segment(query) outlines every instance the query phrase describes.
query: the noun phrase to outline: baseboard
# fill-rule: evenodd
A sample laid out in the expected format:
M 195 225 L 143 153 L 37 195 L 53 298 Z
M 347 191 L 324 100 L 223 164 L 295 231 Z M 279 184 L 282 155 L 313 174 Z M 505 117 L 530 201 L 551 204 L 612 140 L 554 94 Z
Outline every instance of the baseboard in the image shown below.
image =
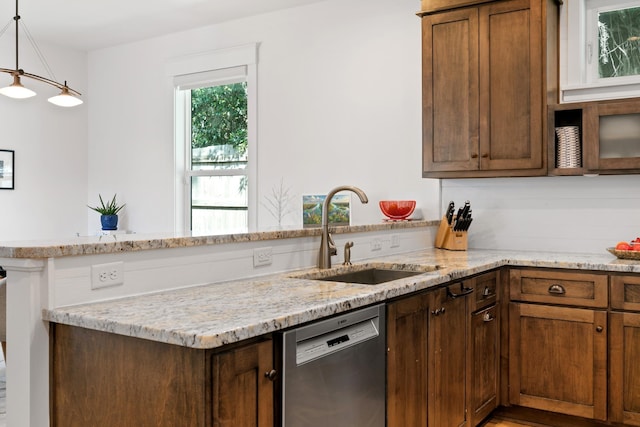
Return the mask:
M 588 419 L 533 409 L 515 406 L 500 406 L 493 412 L 492 416 L 498 417 L 507 420 L 518 422 L 525 421 L 530 424 L 541 427 L 609 427 L 612 425 L 606 423 Z

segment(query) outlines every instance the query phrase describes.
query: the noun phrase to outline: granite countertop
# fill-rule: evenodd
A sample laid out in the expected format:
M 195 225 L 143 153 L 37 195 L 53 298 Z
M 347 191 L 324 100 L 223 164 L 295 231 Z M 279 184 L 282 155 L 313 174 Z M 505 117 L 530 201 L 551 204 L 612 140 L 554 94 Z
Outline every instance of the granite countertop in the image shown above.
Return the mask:
M 640 262 L 619 260 L 608 254 L 603 255 L 473 250 L 456 252 L 437 249 L 427 249 L 421 251 L 384 257 L 356 264 L 376 265 L 382 263 L 429 266 L 438 265 L 441 269 L 411 277 L 373 286 L 304 279 L 300 276 L 321 273 L 316 269 L 305 269 L 251 279 L 205 285 L 126 298 L 105 302 L 66 307 L 43 311 L 43 318 L 48 321 L 201 349 L 214 348 L 287 328 L 342 312 L 380 302 L 506 265 L 591 270 L 614 272 L 640 273 Z
M 119 234 L 96 236 L 80 236 L 63 239 L 30 241 L 0 241 L 0 258 L 47 258 L 69 256 L 102 254 L 139 251 L 168 248 L 189 247 L 233 243 L 271 240 L 317 236 L 321 234 L 321 228 L 309 228 L 305 229 L 283 229 L 220 235 L 205 235 L 201 236 L 188 233 Z M 432 220 L 413 220 L 409 221 L 390 221 L 377 224 L 331 227 L 332 234 L 338 234 L 437 226 L 440 221 Z

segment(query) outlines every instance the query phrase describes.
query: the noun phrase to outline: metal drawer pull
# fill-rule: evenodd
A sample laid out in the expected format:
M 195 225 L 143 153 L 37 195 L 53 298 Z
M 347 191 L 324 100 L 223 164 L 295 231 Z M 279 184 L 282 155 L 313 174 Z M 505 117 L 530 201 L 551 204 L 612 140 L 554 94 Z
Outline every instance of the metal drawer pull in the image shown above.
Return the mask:
M 490 322 L 496 319 L 494 317 L 488 312 L 483 315 L 483 321 L 486 322 Z
M 564 287 L 558 284 L 552 284 L 548 289 L 548 293 L 552 294 L 561 295 L 565 294 L 566 292 Z
M 494 293 L 488 286 L 486 286 L 483 291 L 482 295 L 483 297 L 487 297 L 495 295 L 495 291 Z
M 603 327 L 601 326 L 597 326 L 596 328 L 596 332 L 600 333 L 603 332 Z

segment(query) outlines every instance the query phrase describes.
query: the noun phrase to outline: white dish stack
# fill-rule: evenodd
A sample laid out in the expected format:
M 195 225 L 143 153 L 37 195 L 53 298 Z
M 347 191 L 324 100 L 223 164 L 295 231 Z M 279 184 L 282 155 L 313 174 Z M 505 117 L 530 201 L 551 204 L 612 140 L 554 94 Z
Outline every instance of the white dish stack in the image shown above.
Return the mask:
M 578 168 L 582 167 L 582 160 L 580 139 L 578 126 L 565 126 L 561 127 L 556 127 L 555 129 L 557 137 L 556 162 L 556 168 Z

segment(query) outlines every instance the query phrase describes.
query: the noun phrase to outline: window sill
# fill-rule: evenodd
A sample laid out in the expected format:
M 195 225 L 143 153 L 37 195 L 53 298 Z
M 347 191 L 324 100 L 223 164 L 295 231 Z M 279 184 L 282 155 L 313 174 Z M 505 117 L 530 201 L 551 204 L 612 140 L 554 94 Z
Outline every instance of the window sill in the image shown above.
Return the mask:
M 560 99 L 560 103 L 566 103 L 592 101 L 607 100 L 629 98 L 640 97 L 640 83 L 635 82 L 633 83 L 604 84 L 576 85 L 565 86 L 561 88 Z

